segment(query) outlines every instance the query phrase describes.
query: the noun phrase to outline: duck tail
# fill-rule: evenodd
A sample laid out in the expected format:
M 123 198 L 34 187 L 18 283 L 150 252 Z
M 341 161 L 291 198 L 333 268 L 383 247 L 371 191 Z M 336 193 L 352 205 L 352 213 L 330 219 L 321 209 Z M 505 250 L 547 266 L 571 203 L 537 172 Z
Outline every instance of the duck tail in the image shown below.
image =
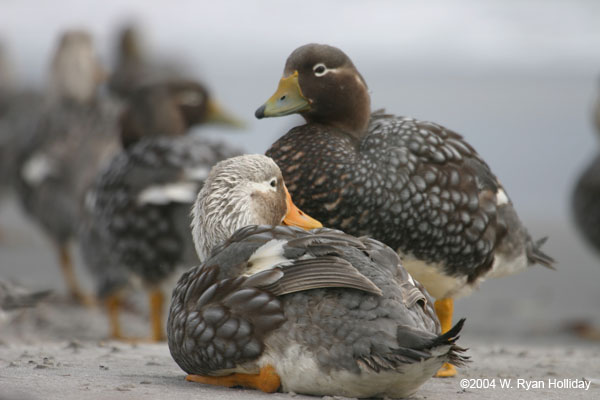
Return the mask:
M 462 366 L 468 362 L 470 357 L 466 356 L 462 354 L 468 349 L 458 346 L 454 343 L 460 338 L 459 334 L 462 329 L 466 319 L 462 318 L 447 332 L 433 339 L 432 347 L 451 345 L 448 355 L 448 362 L 458 367 Z
M 556 262 L 552 257 L 544 253 L 541 248 L 546 241 L 547 241 L 548 237 L 544 237 L 536 241 L 529 241 L 527 248 L 527 258 L 530 264 L 539 264 L 550 269 L 555 270 L 554 265 Z

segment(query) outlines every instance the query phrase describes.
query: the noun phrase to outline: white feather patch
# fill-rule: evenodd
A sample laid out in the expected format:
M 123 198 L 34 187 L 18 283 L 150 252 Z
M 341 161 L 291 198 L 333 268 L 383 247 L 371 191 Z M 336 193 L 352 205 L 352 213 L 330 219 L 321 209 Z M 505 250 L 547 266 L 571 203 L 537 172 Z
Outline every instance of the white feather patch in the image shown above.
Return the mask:
M 415 259 L 414 257 L 403 255 L 398 249 L 398 253 L 402 260 L 402 264 L 412 277 L 421 283 L 426 288 L 430 295 L 436 299 L 440 299 L 450 297 L 456 298 L 468 295 L 473 289 L 473 285 L 467 285 L 467 276 L 452 276 L 445 274 L 442 264 L 436 263 L 427 263 L 421 260 Z
M 503 189 L 501 188 L 499 188 L 496 194 L 497 200 L 497 206 L 500 206 L 509 203 L 509 200 L 507 195 Z
M 151 185 L 139 193 L 137 200 L 138 204 L 151 204 L 162 205 L 170 203 L 193 203 L 196 198 L 198 190 L 198 184 L 194 182 L 176 182 L 163 185 Z
M 523 250 L 520 254 L 514 255 L 510 258 L 505 257 L 505 255 L 501 254 L 495 254 L 493 266 L 491 270 L 486 274 L 486 278 L 491 277 L 501 277 L 511 275 L 515 273 L 519 272 L 527 268 L 528 264 L 526 252 Z
M 56 167 L 52 159 L 45 154 L 37 153 L 28 159 L 23 166 L 21 171 L 21 175 L 25 182 L 33 186 L 37 185 L 56 172 Z
M 409 272 L 408 275 L 408 279 L 411 284 L 416 287 L 416 285 L 412 276 Z
M 259 272 L 282 265 L 288 265 L 292 263 L 292 261 L 284 257 L 284 244 L 288 242 L 285 240 L 280 240 L 274 239 L 269 241 L 257 249 L 250 257 L 248 261 L 252 266 L 246 271 L 245 276 L 250 276 Z

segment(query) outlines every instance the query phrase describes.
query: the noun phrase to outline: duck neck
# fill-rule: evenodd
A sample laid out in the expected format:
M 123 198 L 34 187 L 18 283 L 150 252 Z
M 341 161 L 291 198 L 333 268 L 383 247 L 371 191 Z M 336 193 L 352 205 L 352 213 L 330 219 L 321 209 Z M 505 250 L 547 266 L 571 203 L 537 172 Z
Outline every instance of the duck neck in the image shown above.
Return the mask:
M 303 116 L 308 123 L 314 122 L 330 126 L 344 132 L 357 141 L 359 141 L 366 136 L 371 113 L 370 108 L 370 97 L 366 85 L 357 75 L 348 81 L 344 86 L 348 90 L 341 90 L 329 95 L 331 97 L 320 98 L 314 103 L 319 103 L 315 108 L 303 114 Z
M 370 110 L 361 110 L 361 112 L 348 115 L 338 119 L 332 119 L 306 118 L 307 123 L 317 123 L 332 127 L 339 131 L 341 131 L 348 135 L 355 140 L 358 141 L 362 140 L 366 136 L 370 115 Z

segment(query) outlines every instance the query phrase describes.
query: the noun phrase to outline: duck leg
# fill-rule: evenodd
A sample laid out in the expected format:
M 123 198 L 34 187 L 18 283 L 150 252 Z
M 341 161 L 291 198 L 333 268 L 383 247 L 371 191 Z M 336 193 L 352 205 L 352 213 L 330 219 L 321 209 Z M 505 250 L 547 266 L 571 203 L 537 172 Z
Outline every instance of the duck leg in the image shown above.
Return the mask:
M 107 297 L 105 301 L 105 305 L 107 312 L 109 321 L 110 333 L 110 338 L 116 340 L 129 343 L 152 343 L 163 340 L 162 338 L 162 329 L 159 330 L 159 338 L 157 338 L 154 326 L 154 321 L 152 305 L 157 300 L 153 300 L 152 295 L 150 300 L 151 304 L 151 320 L 153 325 L 152 334 L 150 337 L 143 338 L 137 337 L 129 337 L 124 335 L 121 328 L 119 316 L 120 312 L 123 308 L 123 302 L 121 293 L 114 293 Z M 160 327 L 161 321 L 157 321 Z
M 110 338 L 117 340 L 123 340 L 127 339 L 123 336 L 120 324 L 119 317 L 121 306 L 121 298 L 119 294 L 111 294 L 106 298 L 105 302 L 105 306 L 107 310 L 109 320 L 110 334 Z
M 211 385 L 230 387 L 234 387 L 238 386 L 243 388 L 256 389 L 268 393 L 272 393 L 278 390 L 281 383 L 280 378 L 273 367 L 269 365 L 261 368 L 259 374 L 247 374 L 235 373 L 231 375 L 218 377 L 214 376 L 194 375 L 188 375 L 186 378 L 187 381 L 196 382 Z
M 161 290 L 157 288 L 151 290 L 149 295 L 150 305 L 150 312 L 151 334 L 151 341 L 157 342 L 162 341 L 166 339 L 164 331 L 163 321 L 162 320 L 164 304 L 164 296 Z
M 446 298 L 444 299 L 436 300 L 434 304 L 435 311 L 439 319 L 441 326 L 441 332 L 442 334 L 448 331 L 452 328 L 453 304 L 453 298 Z M 457 372 L 455 366 L 449 363 L 445 363 L 438 371 L 434 377 L 451 377 L 455 376 Z
M 95 300 L 92 296 L 85 294 L 80 287 L 75 275 L 74 268 L 69 250 L 67 244 L 57 244 L 57 248 L 59 256 L 59 261 L 63 276 L 70 293 L 78 302 L 87 307 L 91 307 L 95 305 Z

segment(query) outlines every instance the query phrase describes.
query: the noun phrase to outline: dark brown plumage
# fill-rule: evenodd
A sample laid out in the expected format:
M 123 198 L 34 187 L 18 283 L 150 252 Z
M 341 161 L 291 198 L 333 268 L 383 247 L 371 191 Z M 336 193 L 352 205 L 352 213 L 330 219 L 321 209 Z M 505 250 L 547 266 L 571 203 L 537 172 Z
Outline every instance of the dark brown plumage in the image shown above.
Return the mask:
M 454 277 L 464 277 L 459 284 L 442 288 L 429 287 L 435 297 L 441 298 L 455 295 L 466 285 L 471 285 L 493 270 L 497 274 L 526 253 L 530 260 L 519 261 L 524 266 L 535 261 L 533 253 L 534 244 L 519 220 L 502 186 L 483 159 L 460 135 L 438 124 L 381 113 L 370 114 L 370 103 L 366 84 L 348 57 L 338 49 L 323 45 L 305 45 L 294 51 L 285 63 L 284 78 L 296 73 L 300 100 L 308 104 L 298 112 L 306 119 L 307 124 L 294 128 L 275 143 L 267 152 L 281 167 L 291 193 L 302 208 L 326 225 L 357 235 L 370 235 L 396 249 L 408 260 L 418 260 L 435 267 L 442 274 Z M 256 112 L 258 117 L 277 115 L 282 102 L 290 101 L 281 90 Z M 420 274 L 407 263 L 407 267 L 418 278 Z M 550 264 L 550 258 L 545 258 L 542 263 Z M 503 262 L 498 261 L 499 256 L 505 257 Z
M 371 114 L 368 91 L 364 80 L 348 57 L 338 48 L 310 43 L 297 49 L 288 58 L 277 92 L 254 114 L 259 118 L 281 116 L 297 112 L 305 118 L 307 124 L 294 128 L 273 144 L 266 154 L 273 158 L 280 167 L 292 195 L 300 206 L 324 224 L 357 235 L 368 235 L 380 240 L 398 251 L 406 268 L 440 303 L 435 306 L 445 332 L 451 328 L 452 298 L 466 294 L 485 277 L 507 275 L 537 263 L 551 267 L 554 261 L 539 249 L 540 242 L 534 242 L 520 221 L 503 187 L 482 158 L 460 135 L 438 124 L 381 113 Z M 452 376 L 456 372 L 449 368 L 440 376 Z

